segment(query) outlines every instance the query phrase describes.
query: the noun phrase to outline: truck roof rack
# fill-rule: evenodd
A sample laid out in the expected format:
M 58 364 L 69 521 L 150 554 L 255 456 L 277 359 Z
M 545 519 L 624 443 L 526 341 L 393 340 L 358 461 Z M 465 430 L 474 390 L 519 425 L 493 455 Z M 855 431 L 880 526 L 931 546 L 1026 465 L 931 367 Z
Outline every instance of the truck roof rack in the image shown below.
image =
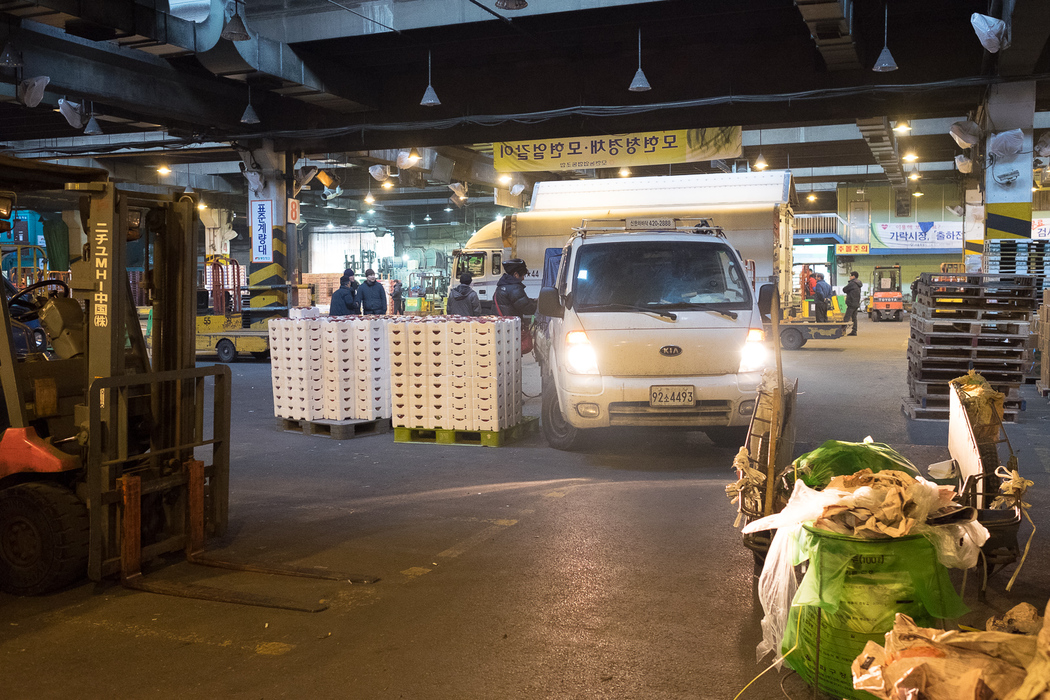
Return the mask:
M 601 219 L 583 219 L 580 227 L 573 227 L 574 236 L 584 237 L 595 234 L 610 234 L 637 231 L 671 231 L 712 235 L 726 239 L 723 228 L 711 224 L 707 217 L 654 217 L 605 218 Z

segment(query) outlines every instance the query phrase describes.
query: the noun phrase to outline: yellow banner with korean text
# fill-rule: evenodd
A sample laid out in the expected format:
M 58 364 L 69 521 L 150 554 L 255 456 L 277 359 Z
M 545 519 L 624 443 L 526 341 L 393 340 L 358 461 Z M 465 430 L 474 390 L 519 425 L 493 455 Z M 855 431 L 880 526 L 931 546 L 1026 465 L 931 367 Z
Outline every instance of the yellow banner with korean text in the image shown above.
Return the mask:
M 742 154 L 742 126 L 708 128 L 524 141 L 498 142 L 493 144 L 494 165 L 497 172 L 559 171 L 598 168 L 631 167 L 737 158 Z
M 836 255 L 866 255 L 870 254 L 870 244 L 836 244 Z

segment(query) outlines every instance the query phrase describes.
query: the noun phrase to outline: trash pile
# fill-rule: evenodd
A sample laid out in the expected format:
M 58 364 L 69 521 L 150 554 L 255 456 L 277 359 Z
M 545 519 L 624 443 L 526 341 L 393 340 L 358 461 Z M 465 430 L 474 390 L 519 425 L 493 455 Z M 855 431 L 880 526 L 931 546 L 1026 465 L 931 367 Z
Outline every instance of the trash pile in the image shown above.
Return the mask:
M 952 380 L 949 383 L 958 389 L 961 403 L 966 411 L 972 426 L 998 426 L 1004 415 L 1004 405 L 1005 395 L 997 391 L 980 375 L 971 369 L 967 374 Z
M 795 461 L 798 476 L 783 474 L 777 482 L 794 485 L 781 512 L 747 523 L 744 534 L 775 529 L 757 589 L 765 614 L 762 623 L 763 639 L 756 649 L 759 660 L 771 651 L 808 681 L 813 681 L 817 667 L 822 690 L 854 698 L 849 665 L 868 640 L 879 640 L 892 627 L 896 613 L 903 612 L 922 623 L 962 616 L 968 610 L 950 582 L 946 568 L 973 568 L 989 532 L 975 520 L 976 512 L 954 501 L 955 490 L 924 480 L 902 455 L 869 439 L 862 443 L 829 442 Z M 810 562 L 801 583 L 796 580 L 796 566 Z
M 1002 618 L 990 618 L 986 631 L 962 632 L 920 627 L 908 615 L 898 614 L 891 631 L 885 635 L 885 646 L 869 641 L 852 664 L 853 686 L 882 700 L 893 700 L 919 698 L 926 700 L 957 700 L 961 698 L 997 698 L 1001 700 L 1050 700 L 1050 628 L 1032 605 L 1024 603 L 1007 612 Z

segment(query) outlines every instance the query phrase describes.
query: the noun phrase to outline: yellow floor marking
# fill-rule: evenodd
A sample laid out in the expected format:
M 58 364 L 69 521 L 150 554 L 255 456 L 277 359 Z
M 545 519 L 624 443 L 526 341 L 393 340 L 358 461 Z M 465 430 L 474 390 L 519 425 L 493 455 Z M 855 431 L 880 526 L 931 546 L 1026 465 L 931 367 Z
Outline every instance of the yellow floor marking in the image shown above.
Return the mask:
M 400 573 L 411 578 L 414 578 L 426 574 L 432 570 L 427 568 L 421 567 L 412 567 L 402 571 Z
M 462 554 L 474 546 L 496 535 L 506 528 L 512 526 L 517 523 L 517 520 L 496 520 L 494 524 L 437 555 L 440 558 L 453 558 Z
M 277 642 L 270 642 L 235 645 L 233 641 L 228 639 L 220 640 L 192 633 L 182 634 L 156 627 L 124 623 L 107 620 L 94 620 L 83 617 L 57 614 L 48 617 L 57 622 L 77 624 L 108 632 L 122 634 L 137 638 L 151 638 L 183 644 L 195 644 L 211 647 L 236 649 L 267 655 L 282 655 L 294 649 L 294 645 Z
M 544 494 L 544 498 L 562 498 L 566 495 L 566 491 L 553 491 Z
M 262 655 L 269 655 L 276 656 L 285 654 L 294 649 L 294 645 L 277 642 L 266 642 L 258 645 L 255 650 L 256 653 Z

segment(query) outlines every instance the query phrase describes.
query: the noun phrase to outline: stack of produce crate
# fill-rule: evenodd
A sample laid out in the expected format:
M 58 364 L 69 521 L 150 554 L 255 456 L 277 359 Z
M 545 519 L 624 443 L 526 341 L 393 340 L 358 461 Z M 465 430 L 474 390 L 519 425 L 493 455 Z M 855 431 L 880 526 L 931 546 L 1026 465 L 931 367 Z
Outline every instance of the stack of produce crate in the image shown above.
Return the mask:
M 436 316 L 432 317 L 401 317 L 388 323 L 391 386 L 392 418 L 394 428 L 464 431 L 496 431 L 516 425 L 521 421 L 521 387 L 520 320 L 516 318 Z
M 1038 279 L 1033 275 L 965 274 L 938 274 L 924 273 L 920 278 L 912 316 L 908 351 L 909 367 L 908 380 L 910 395 L 904 402 L 903 409 L 910 418 L 948 419 L 949 409 L 949 381 L 973 369 L 1005 396 L 1005 421 L 1016 420 L 1024 405 L 1020 397 L 1020 385 L 1031 359 L 1029 339 L 1032 316 L 1038 302 Z
M 390 417 L 389 363 L 386 334 L 387 319 L 380 316 L 293 319 L 274 319 L 269 322 L 271 365 L 275 415 L 280 418 L 305 421 L 328 420 L 372 420 Z

